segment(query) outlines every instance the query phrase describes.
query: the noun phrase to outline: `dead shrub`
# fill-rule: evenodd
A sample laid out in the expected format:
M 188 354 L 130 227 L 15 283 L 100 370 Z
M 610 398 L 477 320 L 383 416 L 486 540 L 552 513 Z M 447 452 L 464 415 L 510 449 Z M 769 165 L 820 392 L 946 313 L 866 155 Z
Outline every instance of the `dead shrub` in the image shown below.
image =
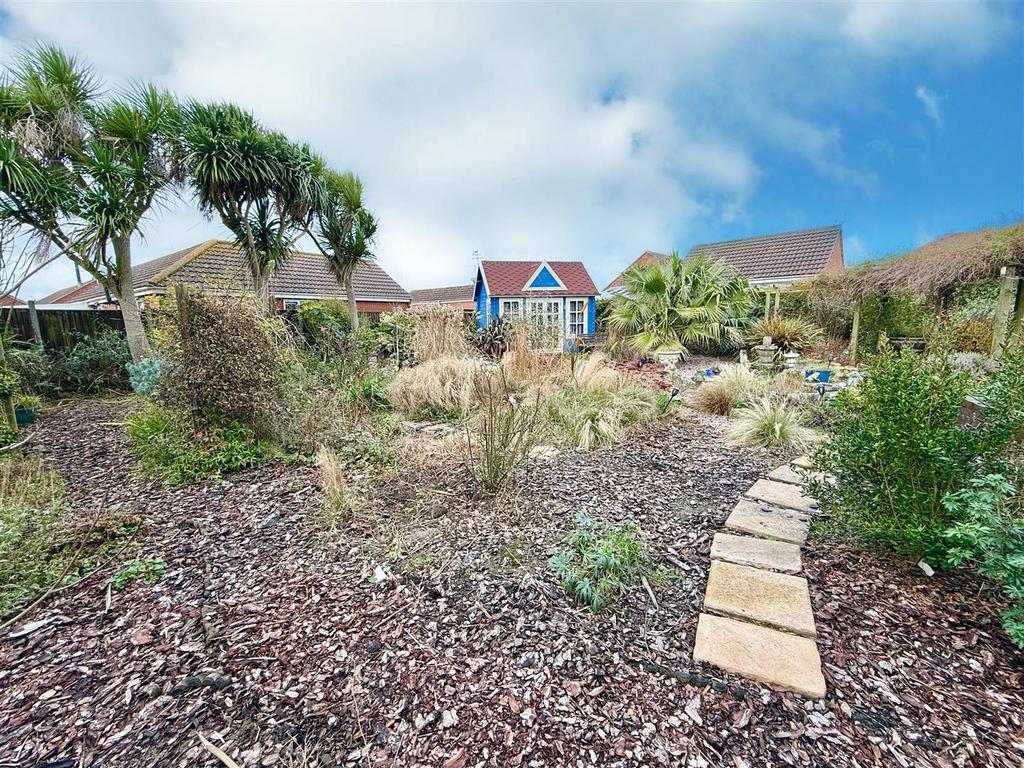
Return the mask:
M 195 419 L 215 421 L 240 421 L 262 433 L 267 433 L 271 414 L 280 396 L 277 346 L 270 326 L 274 321 L 250 299 L 196 294 L 179 291 L 166 330 L 169 342 L 165 344 L 169 365 L 161 383 L 161 395 L 172 405 L 183 409 Z
M 719 415 L 727 415 L 736 403 L 736 399 L 727 382 L 722 381 L 719 377 L 702 383 L 690 392 L 687 401 L 690 406 L 704 412 Z
M 465 324 L 461 309 L 454 306 L 433 303 L 413 306 L 409 311 L 415 319 L 412 342 L 413 357 L 419 362 L 446 357 L 461 357 L 468 353 Z
M 346 478 L 345 467 L 335 452 L 322 445 L 316 453 L 315 459 L 320 475 L 320 481 L 323 494 L 324 508 L 320 522 L 323 527 L 334 529 L 344 526 L 351 521 L 354 504 L 354 499 Z
M 569 356 L 561 352 L 540 351 L 536 330 L 529 323 L 517 323 L 509 326 L 506 336 L 508 348 L 502 359 L 502 366 L 511 376 L 520 381 L 542 384 L 567 381 L 570 368 Z

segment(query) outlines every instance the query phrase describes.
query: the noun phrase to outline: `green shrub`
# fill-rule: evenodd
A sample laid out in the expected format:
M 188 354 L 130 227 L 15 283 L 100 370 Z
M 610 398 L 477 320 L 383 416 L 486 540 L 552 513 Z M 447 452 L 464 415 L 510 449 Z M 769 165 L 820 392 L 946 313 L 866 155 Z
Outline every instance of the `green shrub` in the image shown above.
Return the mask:
M 554 555 L 549 562 L 569 596 L 586 605 L 595 613 L 602 611 L 621 595 L 625 593 L 645 575 L 654 571 L 653 566 L 636 524 L 628 521 L 619 523 L 600 523 L 585 515 L 580 515 L 576 521 L 576 527 L 567 538 L 568 548 Z
M 735 419 L 729 430 L 729 436 L 735 443 L 760 447 L 778 447 L 802 450 L 812 444 L 813 432 L 805 426 L 806 418 L 804 414 L 799 408 L 776 396 L 765 396 L 739 409 L 734 413 Z
M 64 374 L 58 359 L 50 355 L 39 345 L 33 344 L 27 347 L 7 346 L 6 353 L 8 365 L 21 376 L 22 387 L 36 394 L 46 397 L 55 397 L 60 390 L 62 378 Z
M 161 372 L 166 362 L 154 356 L 138 363 L 127 363 L 127 370 L 131 387 L 135 393 L 145 397 L 156 397 L 159 393 L 159 385 Z
M 8 365 L 0 365 L 0 397 L 8 397 L 12 396 L 18 392 L 22 384 L 22 380 L 20 374 L 14 369 Z
M 0 620 L 20 610 L 50 588 L 74 583 L 106 558 L 123 547 L 124 543 L 138 529 L 135 518 L 101 518 L 88 525 L 71 511 L 60 477 L 39 460 L 24 458 L 16 453 L 0 457 Z
M 982 384 L 955 370 L 947 356 L 922 357 L 906 351 L 899 355 L 886 350 L 871 359 L 867 378 L 857 389 L 844 391 L 839 398 L 840 413 L 831 436 L 816 455 L 817 468 L 835 476 L 836 484 L 812 483 L 812 491 L 828 515 L 827 527 L 836 533 L 849 534 L 869 544 L 889 547 L 900 553 L 918 556 L 940 556 L 944 548 L 941 535 L 952 521 L 942 499 L 969 486 L 971 479 L 1005 469 L 1006 452 L 1024 428 L 1024 354 L 1019 344 L 1006 352 L 999 371 Z M 966 395 L 973 392 L 988 403 L 977 426 L 958 427 L 960 409 Z
M 948 547 L 945 564 L 955 566 L 968 562 L 974 563 L 978 570 L 1002 589 L 1013 605 L 1002 613 L 1003 626 L 1017 647 L 1024 648 L 1024 518 L 1021 514 L 1021 499 L 1017 497 L 1014 485 L 1001 475 L 993 474 L 973 479 L 968 487 L 944 496 L 943 505 L 956 523 L 943 533 Z
M 389 389 L 390 377 L 383 371 L 379 369 L 372 369 L 352 379 L 348 386 L 348 398 L 353 407 L 364 412 L 369 412 L 389 409 L 391 405 Z
M 108 328 L 100 328 L 95 333 L 85 337 L 75 345 L 64 361 L 64 371 L 67 384 L 72 390 L 84 393 L 93 393 L 105 390 L 127 390 L 129 385 L 126 366 L 131 362 L 131 356 L 125 339 L 119 332 Z
M 162 479 L 171 487 L 179 487 L 196 480 L 207 478 L 219 478 L 225 474 L 261 465 L 274 457 L 274 453 L 269 442 L 257 439 L 255 432 L 244 423 L 236 421 L 216 425 L 193 433 L 190 422 L 179 414 L 151 403 L 129 414 L 126 423 L 126 433 L 144 474 Z
M 296 316 L 299 329 L 306 341 L 315 346 L 333 349 L 342 346 L 351 332 L 351 322 L 347 303 L 337 300 L 328 299 L 320 301 L 301 303 Z
M 503 369 L 497 377 L 488 371 L 477 370 L 474 379 L 475 400 L 480 404 L 479 413 L 466 427 L 466 465 L 484 491 L 492 493 L 499 491 L 514 480 L 516 471 L 526 460 L 537 441 L 540 425 L 540 408 L 539 395 L 527 396 L 517 392 L 511 387 Z
M 392 360 L 398 363 L 408 360 L 412 353 L 412 344 L 415 325 L 415 319 L 412 314 L 404 310 L 394 310 L 380 314 L 379 322 L 375 325 L 365 322 L 361 323 L 357 332 L 358 342 L 364 354 L 375 357 L 379 360 Z

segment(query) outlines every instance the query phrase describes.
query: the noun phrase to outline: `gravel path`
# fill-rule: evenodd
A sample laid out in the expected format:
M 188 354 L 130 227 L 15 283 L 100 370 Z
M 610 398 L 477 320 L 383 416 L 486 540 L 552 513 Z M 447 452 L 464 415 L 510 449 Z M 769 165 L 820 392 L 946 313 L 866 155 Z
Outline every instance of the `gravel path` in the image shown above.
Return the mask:
M 441 458 L 404 466 L 394 477 L 365 473 L 355 479 L 365 498 L 351 530 L 328 537 L 310 523 L 318 507 L 315 472 L 303 465 L 277 465 L 172 492 L 136 477 L 119 424 L 130 402 L 83 401 L 44 416 L 35 446 L 65 477 L 76 508 L 86 515 L 107 493 L 107 507 L 146 518 L 137 556 L 163 558 L 169 566 L 161 581 L 107 594 L 102 574 L 58 596 L 31 619 L 46 623 L 19 638 L 0 638 L 0 766 L 218 766 L 200 734 L 243 766 L 607 766 L 920 765 L 1019 766 L 1024 758 L 1022 662 L 993 619 L 996 608 L 965 575 L 926 577 L 907 563 L 875 559 L 836 546 L 810 547 L 806 554 L 829 696 L 815 703 L 689 663 L 712 537 L 742 492 L 781 457 L 723 446 L 715 422 L 684 417 L 659 426 L 619 447 L 586 455 L 563 453 L 532 472 L 511 496 L 493 500 L 474 498 L 457 463 Z M 652 598 L 638 589 L 611 611 L 595 617 L 569 602 L 544 565 L 580 512 L 639 521 L 654 557 L 679 575 Z

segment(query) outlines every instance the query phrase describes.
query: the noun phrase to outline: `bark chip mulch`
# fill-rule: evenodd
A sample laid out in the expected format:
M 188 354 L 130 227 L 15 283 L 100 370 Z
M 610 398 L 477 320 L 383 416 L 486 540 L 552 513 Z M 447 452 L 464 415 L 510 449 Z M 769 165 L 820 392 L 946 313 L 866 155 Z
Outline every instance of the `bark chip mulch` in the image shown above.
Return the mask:
M 717 420 L 690 416 L 656 427 L 621 446 L 588 454 L 565 452 L 533 468 L 510 497 L 483 500 L 472 493 L 458 464 L 440 459 L 408 464 L 392 477 L 364 471 L 353 481 L 364 497 L 353 528 L 330 536 L 313 524 L 319 507 L 316 472 L 304 465 L 275 465 L 173 492 L 137 476 L 119 426 L 130 402 L 84 401 L 45 416 L 33 449 L 63 474 L 76 511 L 89 515 L 105 496 L 108 512 L 138 515 L 146 521 L 132 557 L 160 558 L 168 564 L 162 579 L 108 592 L 105 581 L 115 568 L 61 593 L 0 642 L 0 766 L 221 766 L 204 739 L 242 766 L 796 766 L 1020 766 L 1024 760 L 1024 660 L 997 626 L 997 602 L 968 574 L 925 576 L 912 565 L 821 543 L 804 552 L 829 695 L 816 703 L 689 662 L 713 538 L 745 488 L 784 457 L 726 447 Z M 580 513 L 639 522 L 654 557 L 676 574 L 667 586 L 636 590 L 598 617 L 569 602 L 545 565 Z

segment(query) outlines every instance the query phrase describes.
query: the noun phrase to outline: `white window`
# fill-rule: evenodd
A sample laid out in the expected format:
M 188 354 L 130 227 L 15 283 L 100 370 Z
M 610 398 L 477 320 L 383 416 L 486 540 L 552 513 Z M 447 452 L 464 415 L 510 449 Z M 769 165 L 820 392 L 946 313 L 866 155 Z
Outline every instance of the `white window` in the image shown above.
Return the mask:
M 501 316 L 509 315 L 517 317 L 521 315 L 521 306 L 519 300 L 502 300 Z
M 571 336 L 581 336 L 585 334 L 586 328 L 586 300 L 582 299 L 571 299 L 569 302 L 568 325 L 568 334 Z
M 302 302 L 297 299 L 283 299 L 283 307 L 285 311 L 292 310 L 297 310 Z

